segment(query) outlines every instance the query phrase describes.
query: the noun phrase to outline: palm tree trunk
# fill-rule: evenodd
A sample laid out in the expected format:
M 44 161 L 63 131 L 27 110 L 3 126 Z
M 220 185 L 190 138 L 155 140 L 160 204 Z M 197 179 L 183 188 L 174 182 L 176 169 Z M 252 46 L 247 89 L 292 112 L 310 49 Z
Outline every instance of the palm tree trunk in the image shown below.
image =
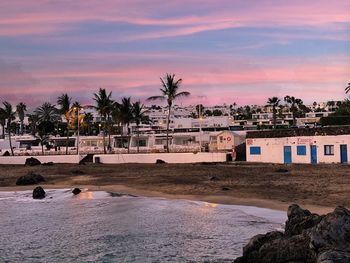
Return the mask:
M 140 138 L 139 133 L 139 125 L 137 125 L 137 153 L 139 153 L 139 136 Z
M 2 138 L 5 139 L 5 125 L 2 125 Z
M 41 141 L 42 155 L 44 155 L 44 150 L 43 141 Z
M 276 109 L 274 105 L 273 110 L 273 128 L 276 129 Z
M 8 129 L 9 143 L 11 151 L 12 156 L 14 156 L 14 153 L 12 145 L 11 136 L 11 129 L 10 128 L 11 124 L 9 121 L 8 125 Z
M 21 118 L 20 123 L 20 135 L 23 135 L 23 121 Z
M 67 119 L 67 125 L 66 129 L 67 127 L 66 136 L 67 136 L 66 139 L 66 155 L 68 155 L 68 151 L 69 141 L 69 123 Z
M 103 140 L 104 154 L 106 154 L 107 153 L 106 148 L 105 138 L 106 136 L 105 131 L 106 133 L 106 121 L 104 124 L 103 136 Z
M 128 145 L 128 155 L 130 152 L 130 140 L 131 138 L 129 128 L 129 124 L 127 124 L 127 131 Z
M 167 122 L 166 137 L 166 143 L 167 153 L 169 153 L 170 152 L 169 147 L 169 132 L 170 118 L 171 110 L 171 106 L 169 103 L 168 110 Z

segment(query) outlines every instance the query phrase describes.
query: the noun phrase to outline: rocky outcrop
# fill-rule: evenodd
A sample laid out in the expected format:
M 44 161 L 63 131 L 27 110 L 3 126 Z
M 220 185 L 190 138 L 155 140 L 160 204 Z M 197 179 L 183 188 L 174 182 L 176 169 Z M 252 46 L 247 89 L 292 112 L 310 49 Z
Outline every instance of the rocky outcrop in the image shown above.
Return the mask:
M 156 160 L 156 164 L 165 164 L 166 162 L 164 160 L 158 159 Z
M 41 199 L 45 198 L 46 194 L 46 193 L 42 187 L 39 186 L 37 187 L 33 190 L 33 195 L 32 193 L 33 199 Z
M 32 158 L 27 158 L 25 162 L 25 165 L 28 166 L 32 166 L 41 165 L 41 163 L 38 159 L 31 157 Z
M 72 191 L 73 194 L 76 195 L 80 194 L 81 193 L 81 189 L 77 188 L 74 188 Z
M 45 182 L 45 178 L 39 174 L 33 173 L 34 172 L 29 172 L 29 173 L 25 175 L 18 178 L 16 182 L 16 185 L 31 185 L 41 183 L 41 182 Z
M 337 207 L 333 212 L 323 216 L 313 214 L 309 211 L 305 210 L 294 204 L 289 207 L 288 212 L 288 218 L 285 228 L 285 232 L 274 231 L 263 235 L 258 235 L 252 238 L 243 250 L 243 256 L 233 261 L 236 263 L 316 263 L 350 263 L 350 211 L 343 207 Z

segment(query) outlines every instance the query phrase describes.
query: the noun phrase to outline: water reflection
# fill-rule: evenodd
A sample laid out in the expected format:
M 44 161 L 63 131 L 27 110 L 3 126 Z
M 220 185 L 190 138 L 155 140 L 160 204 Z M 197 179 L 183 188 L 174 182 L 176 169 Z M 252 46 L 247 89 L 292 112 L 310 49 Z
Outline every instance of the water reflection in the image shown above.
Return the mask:
M 86 192 L 81 192 L 79 195 L 79 199 L 86 200 L 90 200 L 94 199 L 93 193 L 92 191 L 88 191 Z
M 218 206 L 218 204 L 214 203 L 212 203 L 204 202 L 204 207 L 213 208 L 217 208 Z

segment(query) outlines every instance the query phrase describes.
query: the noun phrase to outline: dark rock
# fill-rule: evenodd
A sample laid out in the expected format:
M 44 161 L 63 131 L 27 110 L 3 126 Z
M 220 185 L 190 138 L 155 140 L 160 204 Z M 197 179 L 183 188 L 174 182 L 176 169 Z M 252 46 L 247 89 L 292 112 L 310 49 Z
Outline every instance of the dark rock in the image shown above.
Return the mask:
M 350 211 L 343 207 L 337 207 L 333 212 L 323 216 L 313 214 L 309 211 L 305 210 L 294 204 L 289 207 L 288 212 L 288 219 L 286 223 L 285 233 L 279 232 L 271 232 L 264 235 L 258 235 L 252 238 L 243 250 L 243 256 L 235 260 L 236 263 L 326 263 L 350 263 Z
M 46 193 L 45 192 L 43 188 L 39 186 L 37 187 L 33 190 L 33 199 L 41 199 L 45 198 Z
M 3 155 L 4 156 L 10 156 L 10 155 L 9 151 L 5 151 Z
M 16 182 L 16 185 L 30 185 L 37 184 L 43 182 L 45 182 L 45 178 L 39 174 L 36 174 L 32 172 L 29 172 L 29 173 L 25 175 L 18 178 Z
M 280 173 L 286 173 L 290 171 L 287 169 L 280 168 L 280 169 L 275 170 L 275 172 Z
M 228 187 L 222 187 L 221 190 L 223 191 L 227 191 L 232 190 Z
M 216 176 L 212 176 L 208 179 L 211 181 L 219 181 L 220 179 Z
M 165 164 L 166 162 L 164 160 L 158 159 L 156 160 L 156 164 Z
M 27 158 L 25 162 L 25 165 L 32 166 L 41 165 L 41 163 L 38 159 L 31 157 L 32 158 Z
M 41 165 L 46 166 L 53 166 L 54 163 L 52 162 L 46 162 L 48 163 L 44 163 Z
M 310 211 L 302 209 L 298 205 L 294 204 L 290 206 L 289 206 L 287 214 L 288 218 L 285 228 L 285 234 L 291 236 L 300 234 L 305 230 L 315 226 L 316 225 L 321 221 L 322 217 L 316 214 L 312 214 Z
M 73 194 L 76 195 L 80 194 L 81 193 L 81 189 L 77 188 L 74 188 L 72 191 Z

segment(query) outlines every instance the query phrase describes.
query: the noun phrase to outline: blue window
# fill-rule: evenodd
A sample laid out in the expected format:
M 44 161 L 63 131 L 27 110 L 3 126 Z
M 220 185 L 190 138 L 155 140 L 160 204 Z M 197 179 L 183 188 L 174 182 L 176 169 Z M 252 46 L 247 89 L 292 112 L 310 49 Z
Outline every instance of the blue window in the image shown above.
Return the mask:
M 297 146 L 297 155 L 306 155 L 306 146 L 304 145 L 301 145 Z
M 261 147 L 257 147 L 254 146 L 250 147 L 250 154 L 253 155 L 260 155 L 261 153 Z

